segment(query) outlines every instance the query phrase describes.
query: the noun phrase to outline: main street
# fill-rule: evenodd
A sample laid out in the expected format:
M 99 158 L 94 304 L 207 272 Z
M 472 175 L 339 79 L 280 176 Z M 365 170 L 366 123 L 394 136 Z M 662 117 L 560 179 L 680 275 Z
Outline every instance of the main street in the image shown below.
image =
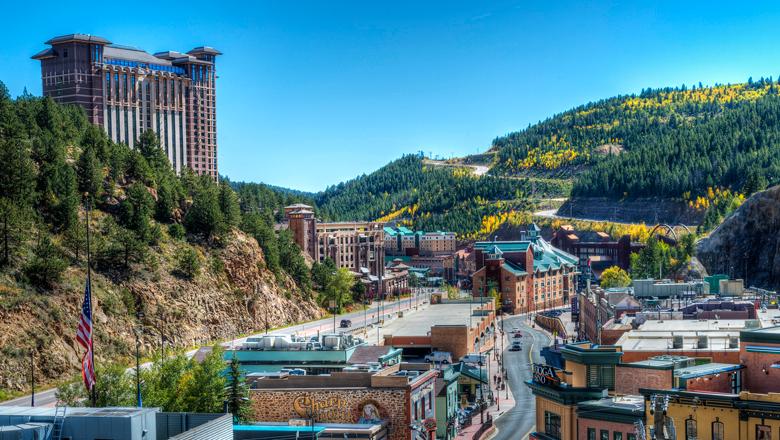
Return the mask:
M 495 424 L 497 432 L 491 439 L 496 440 L 512 440 L 525 439 L 534 428 L 535 422 L 535 404 L 533 395 L 525 384 L 525 381 L 530 380 L 532 375 L 531 364 L 543 362 L 538 352 L 541 348 L 549 345 L 551 341 L 550 337 L 542 331 L 531 327 L 525 314 L 505 318 L 503 325 L 510 344 L 505 347 L 504 358 L 504 364 L 507 370 L 508 382 L 515 401 L 515 406 L 496 420 Z M 509 347 L 514 339 L 512 329 L 518 328 L 523 335 L 521 339 L 522 351 L 509 351 Z
M 376 302 L 364 310 L 342 314 L 335 317 L 329 317 L 314 321 L 294 325 L 268 331 L 268 335 L 284 335 L 295 334 L 301 336 L 310 336 L 322 333 L 331 333 L 334 329 L 334 321 L 336 332 L 352 332 L 359 336 L 360 332 L 356 331 L 368 326 L 377 326 L 377 319 L 384 317 L 385 321 L 396 317 L 399 311 L 405 311 L 429 304 L 431 290 L 399 300 Z M 35 406 L 54 406 L 56 402 L 56 387 L 35 393 Z M 31 394 L 17 398 L 0 402 L 0 406 L 29 406 L 31 402 Z M 224 348 L 236 347 L 244 343 L 248 337 L 258 337 L 266 334 L 266 332 L 260 332 L 249 336 L 236 338 L 220 343 Z M 352 326 L 348 328 L 340 328 L 340 322 L 343 318 L 352 321 Z M 187 357 L 192 357 L 198 350 L 191 350 L 184 353 Z M 142 369 L 149 368 L 152 364 L 148 362 L 141 365 Z M 128 368 L 128 373 L 134 373 L 135 368 Z M 375 341 L 368 341 L 370 344 Z

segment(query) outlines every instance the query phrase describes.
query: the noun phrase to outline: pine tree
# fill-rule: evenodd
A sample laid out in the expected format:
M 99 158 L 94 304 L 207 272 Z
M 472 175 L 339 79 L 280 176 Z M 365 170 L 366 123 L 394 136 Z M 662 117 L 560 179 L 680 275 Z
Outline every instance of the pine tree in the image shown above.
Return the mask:
M 234 353 L 231 360 L 227 377 L 226 398 L 228 406 L 228 411 L 233 414 L 234 423 L 239 423 L 247 420 L 251 409 L 249 397 L 249 389 L 246 383 L 243 372 L 241 371 L 238 359 Z

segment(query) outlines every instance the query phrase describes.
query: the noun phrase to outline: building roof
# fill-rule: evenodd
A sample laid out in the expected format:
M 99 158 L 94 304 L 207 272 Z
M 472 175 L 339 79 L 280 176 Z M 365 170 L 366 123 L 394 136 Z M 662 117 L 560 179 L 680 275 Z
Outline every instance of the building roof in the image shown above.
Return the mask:
M 495 248 L 499 249 L 502 253 L 515 252 L 526 252 L 531 244 L 531 241 L 495 241 L 477 242 L 473 245 L 475 250 L 480 250 L 484 252 L 491 252 Z
M 85 42 L 88 43 L 103 44 L 107 45 L 112 43 L 110 41 L 104 38 L 87 34 L 77 33 L 73 33 L 51 38 L 44 43 L 46 44 L 53 45 L 73 41 Z
M 674 375 L 683 379 L 687 379 L 700 377 L 710 375 L 718 374 L 726 372 L 735 371 L 743 368 L 743 366 L 739 364 L 711 363 L 704 364 L 676 369 Z
M 222 55 L 222 52 L 219 51 L 212 47 L 208 46 L 199 46 L 187 52 L 188 54 L 193 55 L 203 54 L 216 55 Z
M 114 44 L 104 47 L 103 54 L 104 58 L 116 59 L 153 64 L 166 65 L 173 65 L 168 59 L 159 58 L 140 49 L 128 46 L 112 45 Z
M 769 327 L 758 329 L 747 330 L 740 332 L 740 339 L 746 342 L 756 342 L 773 343 L 777 344 L 780 343 L 780 326 L 772 326 Z
M 503 265 L 502 263 L 502 268 L 517 276 L 521 276 L 528 275 L 528 274 L 525 270 L 514 263 L 513 263 L 509 261 L 504 261 Z
M 391 346 L 368 346 L 365 345 L 357 347 L 350 357 L 347 362 L 351 364 L 366 364 L 370 362 L 378 362 L 380 358 L 388 355 L 395 351 Z
M 382 335 L 390 335 L 399 337 L 404 336 L 427 336 L 433 326 L 458 326 L 456 325 L 468 326 L 469 322 L 469 312 L 475 312 L 480 305 L 479 298 L 474 298 L 473 302 L 452 302 L 439 304 L 435 304 L 410 314 L 404 316 L 403 320 L 394 320 L 386 324 L 382 331 Z M 480 321 L 481 317 L 475 314 L 471 320 L 472 326 L 476 326 Z M 493 298 L 485 298 L 484 302 L 487 302 Z
M 48 58 L 53 58 L 56 56 L 57 52 L 52 48 L 47 48 L 37 53 L 30 58 L 32 59 L 39 60 L 50 59 Z

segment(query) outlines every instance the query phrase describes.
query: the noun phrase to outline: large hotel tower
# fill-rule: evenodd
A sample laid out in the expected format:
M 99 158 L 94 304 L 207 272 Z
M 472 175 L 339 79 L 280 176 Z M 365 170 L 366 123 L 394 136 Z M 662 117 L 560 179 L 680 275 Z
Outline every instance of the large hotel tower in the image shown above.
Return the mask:
M 186 53 L 168 51 L 151 54 L 132 47 L 116 45 L 101 37 L 81 34 L 71 34 L 50 39 L 45 43 L 52 46 L 31 57 L 41 62 L 43 94 L 61 103 L 82 105 L 90 121 L 103 127 L 113 141 L 120 142 L 132 147 L 143 131 L 152 130 L 158 134 L 162 146 L 175 170 L 179 173 L 186 165 L 198 173 L 217 177 L 216 101 L 215 92 L 215 57 L 222 53 L 210 47 L 198 47 Z

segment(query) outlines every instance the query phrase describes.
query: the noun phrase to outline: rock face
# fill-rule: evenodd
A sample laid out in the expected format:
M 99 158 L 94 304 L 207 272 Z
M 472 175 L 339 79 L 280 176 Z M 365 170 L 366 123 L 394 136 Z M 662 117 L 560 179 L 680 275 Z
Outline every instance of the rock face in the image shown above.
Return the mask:
M 121 280 L 112 280 L 93 272 L 93 294 L 96 365 L 118 362 L 129 364 L 135 348 L 134 328 L 142 328 L 141 349 L 143 355 L 150 356 L 160 352 L 163 342 L 166 349 L 191 347 L 263 330 L 267 324 L 271 328 L 320 317 L 322 310 L 285 275 L 277 276 L 266 269 L 262 251 L 254 239 L 236 231 L 223 249 L 195 246 L 204 267 L 192 281 L 172 275 L 175 249 L 185 244 L 173 240 L 161 243 L 152 256 L 157 263 L 152 268 L 136 268 Z M 83 268 L 71 267 L 59 288 L 46 294 L 31 294 L 18 288 L 8 280 L 0 281 L 0 390 L 24 390 L 29 384 L 29 350 L 36 354 L 36 382 L 49 383 L 79 375 L 81 350 L 74 338 L 83 297 L 85 276 Z M 144 315 L 138 326 L 135 316 L 139 309 Z
M 565 217 L 571 217 L 595 220 L 600 220 L 635 223 L 643 222 L 649 224 L 665 223 L 674 226 L 679 224 L 690 225 L 697 225 L 701 223 L 704 212 L 691 209 L 684 201 L 680 200 L 652 198 L 645 198 L 618 200 L 594 197 L 582 197 L 567 200 L 558 210 L 556 214 Z
M 775 186 L 750 197 L 730 216 L 707 237 L 701 240 L 697 246 L 698 257 L 710 274 L 723 273 L 735 278 L 744 278 L 746 286 L 752 286 L 775 289 L 780 288 L 780 186 Z

